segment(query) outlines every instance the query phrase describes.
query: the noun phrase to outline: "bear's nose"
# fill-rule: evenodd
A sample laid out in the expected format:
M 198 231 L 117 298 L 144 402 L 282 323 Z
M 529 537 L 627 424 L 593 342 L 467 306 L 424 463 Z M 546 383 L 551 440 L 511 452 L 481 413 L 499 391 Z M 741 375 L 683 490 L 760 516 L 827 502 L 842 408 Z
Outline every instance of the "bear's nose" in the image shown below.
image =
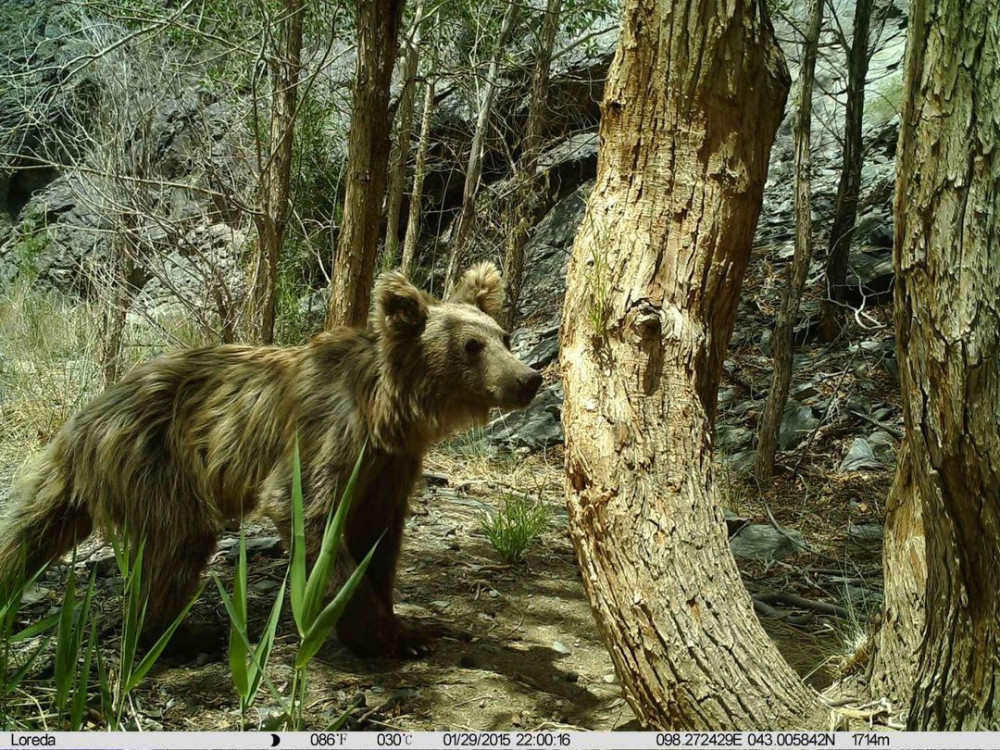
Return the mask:
M 543 379 L 541 373 L 532 370 L 520 376 L 518 380 L 522 396 L 526 401 L 530 401 L 538 391 Z

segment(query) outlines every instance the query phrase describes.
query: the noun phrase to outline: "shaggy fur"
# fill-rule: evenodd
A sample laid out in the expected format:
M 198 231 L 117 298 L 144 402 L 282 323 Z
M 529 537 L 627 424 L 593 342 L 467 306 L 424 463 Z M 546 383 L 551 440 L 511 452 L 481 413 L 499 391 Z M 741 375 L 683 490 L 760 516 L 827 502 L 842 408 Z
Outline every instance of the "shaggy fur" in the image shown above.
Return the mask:
M 303 347 L 220 346 L 168 354 L 141 365 L 74 416 L 16 483 L 13 500 L 0 526 L 0 582 L 19 571 L 19 550 L 27 554 L 27 569 L 33 571 L 64 554 L 95 527 L 125 534 L 134 549 L 145 539 L 143 582 L 148 596 L 147 637 L 153 637 L 172 621 L 194 591 L 224 523 L 258 509 L 274 521 L 287 546 L 290 539 L 291 448 L 297 433 L 300 447 L 309 551 L 318 552 L 323 526 L 367 437 L 369 445 L 338 561 L 334 585 L 339 586 L 384 532 L 376 554 L 337 630 L 343 642 L 359 653 L 397 653 L 413 645 L 393 614 L 392 593 L 409 493 L 420 475 L 423 455 L 434 442 L 486 417 L 491 408 L 520 408 L 531 401 L 542 378 L 510 354 L 507 336 L 493 318 L 500 312 L 500 275 L 488 263 L 469 270 L 448 301 L 441 302 L 419 290 L 397 272 L 384 275 L 377 284 L 372 324 L 367 330 L 345 329 L 319 334 Z

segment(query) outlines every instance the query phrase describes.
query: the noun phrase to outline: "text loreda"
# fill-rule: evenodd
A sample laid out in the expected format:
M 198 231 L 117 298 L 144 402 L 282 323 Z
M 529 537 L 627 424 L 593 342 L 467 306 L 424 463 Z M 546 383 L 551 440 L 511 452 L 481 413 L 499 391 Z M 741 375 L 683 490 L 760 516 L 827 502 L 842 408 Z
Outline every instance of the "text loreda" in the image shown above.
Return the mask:
M 54 735 L 45 733 L 35 734 L 10 734 L 11 747 L 53 747 L 57 743 Z

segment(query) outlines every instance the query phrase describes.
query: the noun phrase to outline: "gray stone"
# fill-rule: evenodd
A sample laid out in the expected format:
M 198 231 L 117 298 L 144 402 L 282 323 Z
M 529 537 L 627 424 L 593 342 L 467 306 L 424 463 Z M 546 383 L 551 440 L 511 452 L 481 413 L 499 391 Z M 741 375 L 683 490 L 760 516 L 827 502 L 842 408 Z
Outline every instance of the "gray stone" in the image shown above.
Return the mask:
M 865 544 L 873 542 L 881 542 L 884 532 L 882 524 L 872 523 L 870 524 L 852 524 L 849 529 L 848 534 L 849 541 L 860 544 Z
M 802 552 L 804 541 L 798 532 L 790 532 L 786 535 L 772 526 L 764 524 L 748 524 L 729 540 L 734 557 L 741 559 L 765 560 L 781 559 Z
M 561 410 L 563 395 L 561 384 L 557 383 L 543 390 L 527 409 L 503 414 L 488 425 L 486 429 L 487 438 L 492 445 L 505 448 L 525 448 L 531 451 L 537 451 L 563 442 L 563 434 L 561 422 Z
M 869 442 L 863 438 L 855 438 L 848 452 L 840 464 L 839 470 L 845 473 L 876 469 L 881 469 L 882 465 L 878 460 Z
M 718 430 L 716 443 L 720 450 L 727 451 L 735 451 L 749 444 L 753 438 L 753 431 L 741 426 L 725 425 Z
M 820 421 L 811 406 L 791 402 L 786 408 L 782 421 L 778 440 L 779 448 L 784 451 L 791 450 L 809 436 L 820 425 Z
M 896 441 L 889 433 L 883 430 L 877 430 L 868 435 L 868 442 L 876 458 L 889 464 L 891 464 L 896 451 Z

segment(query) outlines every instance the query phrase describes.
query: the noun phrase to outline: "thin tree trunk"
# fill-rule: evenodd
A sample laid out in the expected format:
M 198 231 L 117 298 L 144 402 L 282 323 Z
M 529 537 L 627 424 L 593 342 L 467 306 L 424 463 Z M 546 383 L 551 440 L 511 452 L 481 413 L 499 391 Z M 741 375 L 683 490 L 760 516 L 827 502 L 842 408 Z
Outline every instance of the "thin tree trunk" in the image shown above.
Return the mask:
M 922 501 L 927 560 L 926 623 L 907 728 L 923 730 L 999 729 L 998 672 L 1000 661 L 1000 381 L 1000 127 L 1000 8 L 994 0 L 918 0 L 911 7 L 906 67 L 906 98 L 898 150 L 895 216 L 896 325 L 905 418 L 916 483 Z
M 394 264 L 399 250 L 399 219 L 402 203 L 407 161 L 412 133 L 416 80 L 419 59 L 424 0 L 417 0 L 412 29 L 407 42 L 407 49 L 402 73 L 403 81 L 403 90 L 400 103 L 396 147 L 393 153 L 390 171 L 386 227 L 385 252 Z
M 812 0 L 807 27 L 803 41 L 803 56 L 800 74 L 799 100 L 795 123 L 795 205 L 796 231 L 793 261 L 787 270 L 786 287 L 772 339 L 774 362 L 770 389 L 758 430 L 758 444 L 755 459 L 755 475 L 760 482 L 768 483 L 773 475 L 777 442 L 792 375 L 792 339 L 813 249 L 811 209 L 811 133 L 812 95 L 819 37 L 823 18 L 823 0 Z
M 444 288 L 449 291 L 456 280 L 458 269 L 464 257 L 475 210 L 475 203 L 482 171 L 482 160 L 486 135 L 493 103 L 498 85 L 500 62 L 517 19 L 520 6 L 519 0 L 510 0 L 502 21 L 501 26 L 492 55 L 480 104 L 465 176 L 462 204 L 459 215 L 455 222 L 450 242 L 450 249 Z
M 358 38 L 357 63 L 353 94 L 352 115 L 348 138 L 348 159 L 344 210 L 334 264 L 331 295 L 326 327 L 363 326 L 367 320 L 380 228 L 381 209 L 385 195 L 390 137 L 389 92 L 404 4 L 404 0 L 358 0 L 356 18 Z
M 895 479 L 887 501 L 883 548 L 884 594 L 882 621 L 873 643 L 867 689 L 873 699 L 888 697 L 895 711 L 908 707 L 912 698 L 918 652 L 924 625 L 924 596 L 927 573 L 921 499 L 915 478 L 911 453 L 905 440 L 899 455 Z
M 857 0 L 854 19 L 852 44 L 848 56 L 848 78 L 842 165 L 826 267 L 827 294 L 822 304 L 821 327 L 825 341 L 833 341 L 839 334 L 843 318 L 843 308 L 849 257 L 857 215 L 863 159 L 862 142 L 862 126 L 866 81 L 869 62 L 868 43 L 873 0 Z
M 769 155 L 789 85 L 787 70 L 762 8 L 750 0 L 721 4 L 706 0 L 678 4 L 665 0 L 626 0 L 618 49 L 609 73 L 602 110 L 597 180 L 571 255 L 561 338 L 565 394 L 566 490 L 571 534 L 591 606 L 628 700 L 643 724 L 675 729 L 774 729 L 818 723 L 819 703 L 780 656 L 759 625 L 729 549 L 712 468 L 712 432 L 719 381 L 759 211 Z
M 411 273 L 421 226 L 422 216 L 421 207 L 424 181 L 427 169 L 427 157 L 434 104 L 435 86 L 433 78 L 428 77 L 425 87 L 425 96 L 422 115 L 421 130 L 414 171 L 414 180 L 410 198 L 408 218 L 402 260 L 402 272 L 408 276 Z
M 528 115 L 521 155 L 514 180 L 515 184 L 509 209 L 512 227 L 507 239 L 503 266 L 506 289 L 503 316 L 504 325 L 509 329 L 513 329 L 523 278 L 524 250 L 539 200 L 536 170 L 542 143 L 542 136 L 548 110 L 547 99 L 552 53 L 559 24 L 562 0 L 548 0 L 545 15 L 540 28 L 530 92 Z
M 268 138 L 269 154 L 261 175 L 260 212 L 256 218 L 257 246 L 251 269 L 249 289 L 250 293 L 249 336 L 254 342 L 269 343 L 273 342 L 278 268 L 290 208 L 289 202 L 294 140 L 294 125 L 301 60 L 305 0 L 288 0 L 283 7 L 279 43 L 271 68 L 271 113 Z

